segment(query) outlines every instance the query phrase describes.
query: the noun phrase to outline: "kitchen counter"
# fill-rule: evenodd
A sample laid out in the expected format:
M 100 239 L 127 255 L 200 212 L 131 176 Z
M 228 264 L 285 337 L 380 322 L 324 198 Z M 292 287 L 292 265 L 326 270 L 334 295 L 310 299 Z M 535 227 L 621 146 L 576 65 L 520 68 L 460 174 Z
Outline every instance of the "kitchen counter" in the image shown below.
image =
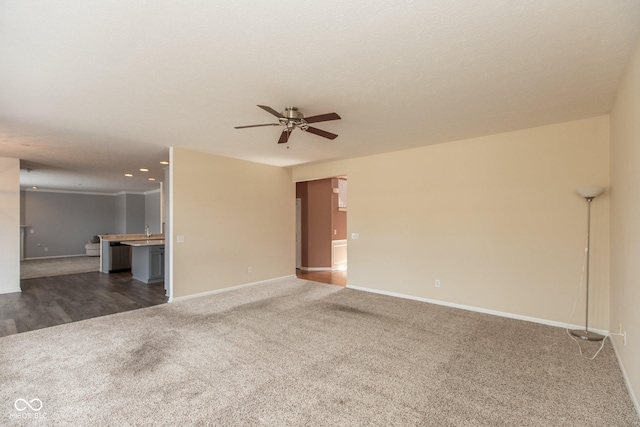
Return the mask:
M 148 237 L 144 234 L 123 234 L 99 235 L 100 239 L 100 271 L 106 273 L 129 270 L 131 267 L 131 245 L 121 247 L 127 242 L 143 242 L 147 245 L 164 245 L 164 234 L 153 234 Z
M 102 241 L 115 241 L 119 242 L 141 240 L 160 240 L 164 239 L 164 234 L 153 234 L 149 237 L 146 236 L 146 234 L 116 234 L 114 235 L 99 235 Z
M 148 246 L 155 246 L 164 245 L 165 243 L 164 239 L 149 239 L 147 240 L 143 240 L 125 241 L 121 241 L 123 244 L 137 247 Z

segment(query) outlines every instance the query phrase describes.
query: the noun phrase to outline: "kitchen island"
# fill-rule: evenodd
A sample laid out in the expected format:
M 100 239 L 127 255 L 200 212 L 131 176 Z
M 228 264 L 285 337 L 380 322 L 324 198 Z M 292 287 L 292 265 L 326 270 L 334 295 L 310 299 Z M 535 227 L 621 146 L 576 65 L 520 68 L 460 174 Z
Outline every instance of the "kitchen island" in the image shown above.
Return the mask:
M 124 245 L 124 242 L 131 241 L 162 240 L 164 245 L 164 234 L 152 234 L 147 237 L 146 234 L 115 234 L 113 235 L 99 235 L 100 239 L 100 271 L 104 273 L 110 273 L 120 271 L 129 271 L 132 267 L 132 246 Z
M 165 241 L 156 239 L 146 239 L 144 240 L 122 241 L 122 244 L 132 247 L 131 260 L 131 269 L 133 278 L 148 284 L 164 281 L 164 247 Z

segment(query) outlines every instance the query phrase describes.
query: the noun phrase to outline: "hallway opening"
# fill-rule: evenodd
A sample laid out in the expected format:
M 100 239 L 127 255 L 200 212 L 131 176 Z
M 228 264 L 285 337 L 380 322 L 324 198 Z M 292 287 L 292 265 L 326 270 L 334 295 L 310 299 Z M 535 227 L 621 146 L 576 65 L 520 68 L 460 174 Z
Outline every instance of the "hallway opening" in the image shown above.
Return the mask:
M 337 176 L 329 178 L 296 183 L 296 272 L 298 277 L 319 282 L 345 286 L 347 282 L 347 176 Z

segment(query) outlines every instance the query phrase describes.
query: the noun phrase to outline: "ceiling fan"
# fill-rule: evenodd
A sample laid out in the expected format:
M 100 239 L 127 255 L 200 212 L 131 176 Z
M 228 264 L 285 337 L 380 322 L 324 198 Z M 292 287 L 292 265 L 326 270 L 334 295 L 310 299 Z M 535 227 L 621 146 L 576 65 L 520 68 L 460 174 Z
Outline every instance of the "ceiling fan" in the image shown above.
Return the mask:
M 280 113 L 268 106 L 258 105 L 259 107 L 277 117 L 278 117 L 278 123 L 261 124 L 244 126 L 236 126 L 235 129 L 239 129 L 266 126 L 287 126 L 282 132 L 277 144 L 287 143 L 289 139 L 291 132 L 296 128 L 306 131 L 331 140 L 335 139 L 338 135 L 313 127 L 309 126 L 310 123 L 314 123 L 333 120 L 338 120 L 342 118 L 336 113 L 330 113 L 304 118 L 304 115 L 299 111 L 297 107 L 286 107 L 284 112 Z

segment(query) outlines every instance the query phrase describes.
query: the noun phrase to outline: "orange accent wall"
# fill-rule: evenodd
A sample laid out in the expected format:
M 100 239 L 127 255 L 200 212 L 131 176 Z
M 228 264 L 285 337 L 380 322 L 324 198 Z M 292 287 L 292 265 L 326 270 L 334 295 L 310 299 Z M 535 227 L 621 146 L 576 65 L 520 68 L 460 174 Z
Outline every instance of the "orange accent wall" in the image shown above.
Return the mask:
M 296 183 L 296 197 L 301 199 L 301 214 L 302 218 L 301 225 L 302 244 L 301 263 L 303 268 L 331 268 L 332 264 L 331 254 L 332 250 L 332 240 L 346 239 L 346 212 L 338 212 L 338 195 L 333 192 L 333 188 L 337 186 L 337 179 L 333 178 Z

